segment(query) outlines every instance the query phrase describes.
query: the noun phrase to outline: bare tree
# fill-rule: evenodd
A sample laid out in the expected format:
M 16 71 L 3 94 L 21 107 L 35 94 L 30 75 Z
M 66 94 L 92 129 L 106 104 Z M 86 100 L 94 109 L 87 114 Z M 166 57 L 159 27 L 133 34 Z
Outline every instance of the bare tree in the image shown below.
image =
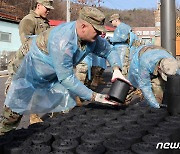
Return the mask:
M 102 11 L 103 11 L 106 17 L 106 25 L 112 26 L 111 25 L 108 21 L 110 16 L 115 13 L 119 13 L 121 17 L 121 20 L 126 23 L 133 27 L 134 26 L 154 26 L 154 15 L 153 10 L 142 9 L 126 10 L 111 9 L 103 7 L 102 7 L 96 4 L 102 4 L 102 0 L 73 0 L 71 3 L 71 19 L 72 21 L 77 19 L 79 11 L 83 6 L 88 4 L 89 6 L 96 5 L 96 7 Z M 0 9 L 1 13 L 6 11 L 8 14 L 17 15 L 19 18 L 23 18 L 26 14 L 28 14 L 31 4 L 31 2 L 33 2 L 36 0 L 0 0 L 0 4 L 7 5 L 3 7 L 1 5 Z M 50 11 L 50 13 L 48 17 L 48 19 L 61 20 L 66 20 L 66 0 L 54 0 L 54 5 L 53 5 L 55 9 Z M 177 14 L 179 14 L 179 11 L 177 11 Z M 9 7 L 6 6 L 9 5 Z
M 104 1 L 102 0 L 73 0 L 73 2 L 81 4 L 85 4 L 91 6 L 100 6 L 100 4 Z

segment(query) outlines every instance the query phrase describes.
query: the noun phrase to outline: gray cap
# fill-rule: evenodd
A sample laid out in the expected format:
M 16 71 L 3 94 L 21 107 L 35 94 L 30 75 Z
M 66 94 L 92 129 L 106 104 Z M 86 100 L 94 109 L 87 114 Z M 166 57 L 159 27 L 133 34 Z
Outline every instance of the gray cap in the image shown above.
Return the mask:
M 93 7 L 88 7 L 86 6 L 82 8 L 79 13 L 79 18 L 83 20 L 88 22 L 89 23 L 97 30 L 102 32 L 106 32 L 106 30 L 104 26 L 105 19 L 105 15 L 99 10 Z
M 46 8 L 50 9 L 54 9 L 53 5 L 52 7 L 53 3 L 53 0 L 37 0 L 37 3 L 39 3 L 46 7 Z

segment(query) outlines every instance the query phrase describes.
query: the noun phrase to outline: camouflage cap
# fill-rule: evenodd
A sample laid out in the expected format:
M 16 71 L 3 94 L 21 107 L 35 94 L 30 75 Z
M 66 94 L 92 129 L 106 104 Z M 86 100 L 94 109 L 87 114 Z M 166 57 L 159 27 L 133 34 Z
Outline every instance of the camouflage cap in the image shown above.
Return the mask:
M 176 60 L 172 58 L 166 58 L 162 59 L 159 65 L 160 70 L 158 71 L 163 79 L 163 80 L 167 81 L 167 75 L 175 75 L 178 69 L 178 64 Z
M 110 18 L 109 22 L 111 22 L 116 19 L 120 19 L 120 15 L 118 14 L 113 14 Z
M 95 8 L 91 7 L 88 7 L 86 6 L 82 8 L 79 13 L 79 18 L 83 20 L 88 22 L 89 23 L 97 30 L 102 32 L 106 32 L 106 30 L 104 26 L 105 19 L 105 15 L 99 10 Z
M 37 0 L 37 3 L 39 3 L 46 7 L 46 8 L 50 9 L 54 9 L 53 5 L 52 7 L 53 3 L 53 0 Z

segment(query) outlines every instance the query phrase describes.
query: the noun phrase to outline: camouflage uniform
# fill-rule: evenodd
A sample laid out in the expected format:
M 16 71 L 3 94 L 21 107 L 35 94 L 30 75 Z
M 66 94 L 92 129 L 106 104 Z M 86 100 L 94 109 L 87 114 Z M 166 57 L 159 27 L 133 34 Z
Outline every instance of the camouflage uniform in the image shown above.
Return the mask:
M 101 67 L 97 66 L 92 66 L 91 73 L 92 71 L 91 75 L 92 73 L 92 82 L 90 84 L 90 88 L 93 90 L 95 90 L 98 85 L 101 84 L 105 84 L 104 80 L 103 79 L 102 75 L 104 71 L 105 70 Z
M 159 75 L 158 68 L 160 66 L 160 62 L 157 64 L 153 73 L 151 76 L 151 84 L 153 93 L 158 103 L 160 104 L 162 103 L 164 88 L 165 90 L 165 83 L 161 75 Z M 125 76 L 129 75 L 128 74 L 130 64 L 129 57 L 129 49 L 127 49 L 124 59 L 124 64 L 122 70 L 122 74 Z M 136 89 L 134 88 L 130 90 L 126 98 L 126 101 L 127 103 L 131 101 L 134 94 L 136 94 L 140 95 L 141 99 L 143 98 L 142 93 L 140 89 Z M 156 46 L 146 46 L 142 48 L 139 53 L 139 57 L 141 57 L 143 53 L 149 50 L 154 49 L 163 49 L 162 47 Z M 132 45 L 137 47 L 141 45 L 141 43 L 136 41 Z
M 77 66 L 76 64 L 75 70 L 75 74 L 78 79 L 84 84 L 87 86 L 88 86 L 88 79 L 87 75 L 88 69 L 88 64 L 87 64 L 83 61 L 81 61 Z M 78 45 L 82 52 L 83 52 L 84 49 L 85 51 L 86 45 L 87 44 L 80 39 L 78 39 Z M 80 99 L 81 98 L 77 96 L 76 99 L 76 101 L 78 106 L 82 106 L 83 105 L 82 102 L 84 100 Z
M 95 89 L 98 85 L 98 83 L 102 74 L 104 70 L 103 68 L 96 66 L 92 66 L 91 69 L 91 80 L 88 79 L 88 64 L 85 62 L 83 61 L 81 62 L 76 66 L 75 71 L 76 77 L 85 85 L 89 88 L 93 90 L 95 90 Z M 78 41 L 78 45 L 79 47 L 82 51 L 83 53 L 83 49 L 84 51 L 86 47 L 86 43 L 83 43 L 84 42 L 79 39 Z M 76 101 L 78 106 L 82 106 L 82 102 L 83 100 L 78 97 L 76 97 Z
M 15 55 L 11 60 L 9 63 L 8 67 L 9 77 L 6 83 L 5 94 L 6 95 L 13 76 L 17 70 L 22 61 L 23 57 L 26 55 L 29 50 L 29 44 L 31 44 L 31 36 L 34 35 L 38 35 L 46 30 L 50 28 L 49 21 L 48 19 L 44 18 L 37 14 L 36 13 L 35 11 L 31 10 L 29 14 L 24 17 L 20 22 L 19 27 L 19 33 L 22 45 Z M 54 0 L 37 0 L 37 3 L 39 3 L 49 9 L 55 9 L 52 7 L 53 1 Z
M 22 19 L 19 25 L 19 31 L 20 37 L 22 44 L 22 45 L 18 51 L 17 51 L 15 55 L 11 60 L 8 66 L 9 77 L 6 83 L 5 95 L 6 93 L 7 95 L 8 88 L 11 82 L 12 78 L 13 74 L 14 75 L 22 61 L 23 57 L 26 55 L 29 50 L 29 44 L 31 44 L 31 40 L 30 36 L 33 35 L 37 35 L 46 30 L 49 28 L 50 28 L 50 26 L 47 19 L 45 19 L 36 14 L 35 12 L 31 10 L 29 14 Z
M 5 133 L 3 132 L 8 132 L 7 131 L 15 128 L 19 122 L 22 116 L 22 115 L 12 112 L 12 110 L 6 107 L 5 106 L 3 116 L 0 121 L 0 132 Z M 36 44 L 39 49 L 46 54 L 48 54 L 47 46 L 46 46 L 48 42 L 49 34 L 49 33 L 51 29 L 48 29 L 36 37 Z M 104 21 L 105 18 L 103 14 L 102 15 L 98 15 L 97 18 L 101 21 L 97 21 L 93 18 L 89 18 L 92 19 L 88 22 L 97 22 L 97 24 L 95 23 L 97 27 L 95 28 L 101 31 L 101 29 L 104 29 L 105 28 L 101 25 L 104 25 L 104 22 L 103 22 L 99 24 L 99 22 Z M 94 16 L 93 17 L 98 14 L 97 13 L 92 11 L 89 8 L 90 12 L 90 13 L 92 12 L 94 13 L 90 16 Z M 71 23 L 67 23 L 67 27 L 68 26 L 73 24 L 74 25 L 76 24 L 73 22 Z M 86 18 L 84 19 L 82 15 L 81 19 L 85 20 Z M 5 122 L 4 123 L 4 118 L 7 121 Z M 93 93 L 92 91 L 88 89 L 88 91 L 92 92 Z M 10 116 L 5 116 L 7 114 Z M 9 128 L 8 130 L 6 129 L 7 127 Z M 84 16 L 86 17 L 85 14 L 84 12 Z M 93 97 L 94 99 L 94 94 Z M 97 10 L 96 8 L 95 10 Z M 57 30 L 56 28 L 55 30 Z M 84 97 L 86 97 L 85 95 Z M 31 47 L 31 44 L 30 45 Z M 21 54 L 21 51 L 20 52 Z M 6 117 L 8 118 L 5 118 Z M 5 128 L 5 131 L 4 130 Z
M 167 81 L 167 75 L 165 74 L 172 75 L 176 74 L 176 69 L 178 69 L 178 63 L 174 60 L 170 59 L 172 58 L 167 58 L 165 59 L 161 59 L 163 60 L 159 61 L 154 70 L 153 74 L 154 78 L 153 77 L 151 81 L 152 89 L 152 90 L 157 101 L 157 102 L 161 104 L 163 100 L 163 95 L 165 88 L 165 81 Z M 157 47 L 160 48 L 161 50 L 161 47 Z M 173 53 L 168 52 L 171 54 Z
M 75 72 L 76 72 L 76 76 L 81 82 L 85 84 L 86 79 L 87 81 L 87 77 L 88 65 L 84 62 L 83 61 L 81 62 L 77 65 L 75 69 L 76 69 Z
M 85 83 L 85 81 L 87 77 L 88 65 L 83 61 L 81 62 L 76 66 L 75 70 L 76 74 L 75 72 L 77 78 L 83 83 Z M 86 49 L 86 42 L 85 42 L 80 39 L 78 39 L 78 45 L 82 52 Z
M 18 125 L 22 117 L 23 116 L 19 114 L 12 111 L 12 110 L 5 106 L 3 110 L 4 111 L 1 117 L 0 118 L 0 134 L 1 136 L 4 132 L 8 132 L 10 130 L 15 129 Z M 48 38 L 49 33 L 52 28 L 49 29 L 37 37 L 37 42 L 36 40 L 37 45 L 44 53 L 48 54 L 47 48 L 46 46 Z M 22 57 L 16 57 L 16 59 L 14 59 L 14 65 L 12 65 L 13 69 L 12 68 L 13 72 L 12 76 L 16 72 L 20 64 L 19 60 L 23 61 L 22 60 L 25 55 L 24 53 L 23 55 L 24 50 L 28 52 L 28 50 L 25 50 L 22 46 L 17 53 L 23 53 L 19 55 Z M 30 46 L 30 42 L 29 44 L 28 47 Z M 31 41 L 27 41 L 29 42 Z
M 89 88 L 93 90 L 95 90 L 99 83 L 101 83 L 102 85 L 103 82 L 101 78 L 102 74 L 104 70 L 103 68 L 96 66 L 92 66 L 91 71 L 91 80 L 88 79 L 88 65 L 83 61 L 77 65 L 75 69 L 76 75 L 77 78 L 85 85 Z M 77 95 L 76 100 L 78 106 L 82 106 L 83 105 L 82 102 L 84 100 L 80 99 Z
M 105 84 L 105 82 L 103 80 L 102 75 L 104 71 L 104 69 L 98 66 L 92 66 L 91 69 L 91 80 L 88 79 L 88 65 L 84 62 L 83 61 L 77 65 L 76 68 L 76 74 L 77 78 L 89 88 L 93 90 L 95 90 L 99 83 L 100 84 Z
M 89 87 L 90 85 L 90 81 L 88 79 L 87 75 L 88 69 L 88 65 L 84 62 L 83 61 L 77 65 L 75 69 L 76 69 L 76 77 L 81 81 L 87 86 Z M 84 16 L 84 14 L 89 14 L 90 16 L 91 12 L 91 9 L 89 12 L 89 10 L 87 11 L 86 9 L 87 12 L 80 13 L 79 17 L 83 20 L 84 20 L 92 24 L 94 28 L 98 30 L 99 31 L 104 32 L 106 31 L 104 27 L 103 26 L 99 26 L 96 24 L 94 24 L 94 20 L 92 23 L 92 19 L 91 19 L 88 17 Z M 81 50 L 83 51 L 86 47 L 86 42 L 85 45 L 83 41 L 79 39 L 78 41 L 78 45 Z M 78 105 L 78 101 L 80 105 L 82 105 L 79 98 L 77 97 L 77 103 Z M 94 15 L 96 16 L 100 15 L 98 14 Z M 104 23 L 104 20 L 103 21 Z
M 157 76 L 156 78 L 155 76 L 155 78 L 151 80 L 152 90 L 156 99 L 159 104 L 163 103 L 162 102 L 164 89 L 165 89 L 165 83 L 162 78 Z
M 3 134 L 11 130 L 16 129 L 16 128 L 19 124 L 22 117 L 23 116 L 14 112 L 10 109 L 8 107 L 4 107 L 2 115 L 0 118 L 1 118 L 0 121 L 0 135 L 5 135 Z
M 37 35 L 46 30 L 50 28 L 49 22 L 48 19 L 44 18 L 43 18 L 35 13 L 35 11 L 31 10 L 29 14 L 24 17 L 21 21 L 19 25 L 19 33 L 22 44 L 21 46 L 9 63 L 8 68 L 8 74 L 9 76 L 5 84 L 5 96 L 7 93 L 12 80 L 13 75 L 15 74 L 23 59 L 29 50 L 30 45 L 32 40 L 30 36 L 33 35 Z M 14 128 L 18 125 L 20 121 L 22 116 L 16 113 L 12 112 L 9 108 L 5 107 L 4 108 L 4 112 L 0 120 L 0 130 L 2 129 L 3 131 L 1 132 L 7 132 L 4 130 L 10 130 Z M 42 4 L 46 7 L 50 9 L 53 9 L 52 4 L 53 0 L 37 0 L 37 2 Z M 12 121 L 16 121 L 16 122 L 8 126 L 8 120 L 10 124 Z M 5 129 L 1 127 L 5 126 L 6 125 Z
M 28 36 L 37 35 L 46 30 L 50 27 L 48 19 L 44 18 L 43 18 L 35 13 L 32 9 L 29 14 L 24 17 L 21 21 L 19 25 L 19 33 L 22 44 L 26 42 L 29 38 Z

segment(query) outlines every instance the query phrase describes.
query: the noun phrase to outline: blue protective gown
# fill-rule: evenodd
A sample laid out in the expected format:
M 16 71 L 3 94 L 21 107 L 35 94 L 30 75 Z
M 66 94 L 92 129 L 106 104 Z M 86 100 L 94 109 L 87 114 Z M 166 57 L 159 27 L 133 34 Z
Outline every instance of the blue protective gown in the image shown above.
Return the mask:
M 108 68 L 107 67 L 106 63 L 106 59 L 95 55 L 96 54 L 92 54 L 92 66 L 98 66 L 104 69 Z
M 89 54 L 85 57 L 83 61 L 87 64 L 88 68 L 88 80 L 91 80 L 91 70 L 92 66 L 98 66 L 104 69 L 108 68 L 107 67 L 106 63 L 106 59 L 98 56 L 95 54 L 91 53 Z
M 127 28 L 127 31 L 123 31 L 124 33 L 121 32 L 121 33 L 115 35 L 114 38 L 118 38 L 116 39 L 117 41 L 119 37 L 120 39 L 123 33 L 123 37 L 125 35 L 130 35 L 130 41 L 128 45 L 127 42 L 123 40 L 123 42 L 119 42 L 114 44 L 115 45 L 112 45 L 113 50 L 117 52 L 120 58 L 120 68 L 122 69 L 124 61 L 124 57 L 127 50 L 129 50 L 129 47 L 131 47 L 131 49 L 135 48 L 135 47 L 131 45 L 135 42 L 133 41 L 139 41 L 139 39 L 136 34 L 135 34 L 132 32 L 128 32 L 129 30 L 129 28 Z M 120 30 L 121 27 L 119 27 L 118 31 L 119 30 L 120 32 L 121 28 Z M 124 29 L 124 27 L 122 27 L 122 28 Z
M 128 46 L 126 40 L 127 42 L 128 36 L 128 35 L 131 31 L 132 30 L 130 26 L 122 22 L 116 27 L 116 28 L 114 32 L 113 38 L 112 36 L 110 39 L 110 41 L 113 45 L 114 50 L 116 50 L 117 51 L 119 56 L 120 56 L 120 67 L 122 70 L 122 66 L 125 52 L 127 50 Z
M 166 51 L 162 49 L 152 49 L 147 51 L 139 57 L 139 51 L 145 46 L 141 46 L 137 48 L 134 48 L 134 47 L 130 49 L 130 65 L 128 77 L 129 81 L 131 82 L 134 87 L 141 89 L 144 97 L 147 102 L 150 106 L 158 108 L 159 107 L 159 103 L 157 102 L 155 97 L 152 91 L 152 88 L 150 74 L 153 74 L 154 71 L 157 63 L 163 58 L 174 58 L 173 56 Z
M 128 75 L 128 79 L 132 84 L 135 87 L 141 89 L 144 97 L 148 104 L 153 107 L 159 107 L 159 105 L 155 98 L 155 97 L 152 91 L 152 87 L 151 83 L 150 74 L 153 74 L 157 62 L 163 58 L 173 58 L 173 56 L 166 51 L 165 50 L 155 49 L 146 51 L 140 58 L 139 56 L 139 52 L 144 46 L 137 47 L 133 46 L 133 42 L 139 38 L 132 32 L 128 32 L 129 30 L 127 26 L 121 26 L 121 25 L 117 27 L 117 28 L 112 39 L 110 39 L 114 44 L 113 48 L 118 52 L 120 59 L 120 68 L 122 68 L 124 63 L 124 57 L 127 49 L 129 48 L 130 52 L 130 56 L 129 58 L 130 62 L 130 66 Z M 128 45 L 126 42 L 128 35 L 130 36 L 130 41 Z M 178 70 L 177 75 L 179 71 L 180 70 Z
M 114 32 L 114 34 L 112 38 L 110 38 L 110 42 L 111 42 L 116 45 L 119 43 L 123 43 L 126 42 L 127 38 L 128 40 L 128 35 L 131 30 L 131 27 L 128 25 L 122 22 L 116 27 L 116 28 Z
M 91 80 L 91 70 L 92 66 L 98 66 L 104 69 L 106 69 L 107 68 L 106 59 L 98 56 L 96 54 L 90 53 L 84 58 L 83 62 L 84 61 L 88 66 L 88 80 Z
M 74 74 L 73 68 L 86 56 L 90 53 L 93 53 L 108 60 L 111 66 L 119 66 L 119 57 L 115 51 L 111 48 L 108 42 L 100 37 L 98 37 L 96 41 L 87 43 L 87 46 L 85 50 L 80 50 L 77 43 L 78 39 L 76 31 L 76 22 L 69 22 L 58 26 L 53 28 L 50 32 L 48 40 L 47 49 L 49 54 L 45 54 L 37 47 L 36 42 L 36 37 L 34 37 L 31 45 L 30 50 L 25 57 L 17 73 L 14 77 L 6 98 L 5 103 L 6 106 L 11 108 L 15 112 L 20 114 L 31 113 L 37 113 L 58 112 L 66 110 L 73 108 L 76 104 L 74 98 L 76 95 L 81 97 L 82 99 L 89 100 L 91 99 L 93 91 L 87 88 L 83 83 L 78 80 Z

